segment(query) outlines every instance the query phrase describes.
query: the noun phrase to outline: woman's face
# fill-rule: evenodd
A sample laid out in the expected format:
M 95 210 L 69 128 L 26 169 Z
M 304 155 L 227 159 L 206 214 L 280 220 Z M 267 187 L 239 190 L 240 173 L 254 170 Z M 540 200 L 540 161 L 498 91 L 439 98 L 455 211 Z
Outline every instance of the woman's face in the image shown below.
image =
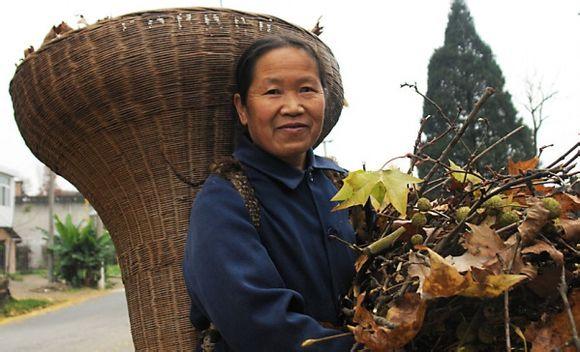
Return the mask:
M 324 92 L 319 78 L 319 74 L 316 62 L 304 50 L 291 47 L 273 49 L 258 59 L 254 69 L 253 79 L 248 91 L 246 104 L 244 105 L 239 94 L 235 94 L 234 101 L 241 123 L 248 128 L 250 136 L 254 143 L 267 152 L 283 160 L 296 168 L 303 169 L 307 150 L 312 147 L 320 135 L 323 123 L 325 106 Z

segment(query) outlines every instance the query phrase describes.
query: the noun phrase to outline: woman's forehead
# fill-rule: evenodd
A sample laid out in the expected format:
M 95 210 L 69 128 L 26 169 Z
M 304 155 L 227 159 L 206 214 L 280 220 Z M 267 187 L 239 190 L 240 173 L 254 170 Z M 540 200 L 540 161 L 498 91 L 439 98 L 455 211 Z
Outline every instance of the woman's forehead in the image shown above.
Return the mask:
M 296 76 L 292 78 L 304 80 L 313 79 L 318 79 L 318 68 L 315 60 L 305 51 L 301 49 L 289 47 L 290 48 L 283 48 L 275 49 L 263 55 L 257 62 L 254 71 L 254 77 L 264 81 L 275 83 L 286 76 Z

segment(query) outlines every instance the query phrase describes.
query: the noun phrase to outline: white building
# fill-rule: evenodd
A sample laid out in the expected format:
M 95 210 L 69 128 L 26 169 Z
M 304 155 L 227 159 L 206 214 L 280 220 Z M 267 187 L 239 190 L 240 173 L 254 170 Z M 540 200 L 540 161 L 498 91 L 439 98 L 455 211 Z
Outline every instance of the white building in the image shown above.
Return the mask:
M 5 272 L 12 273 L 16 271 L 16 243 L 21 241 L 20 236 L 14 231 L 13 226 L 15 203 L 15 186 L 14 173 L 7 168 L 0 166 L 0 272 Z
M 22 181 L 16 181 L 16 187 L 13 229 L 18 233 L 21 238 L 21 247 L 25 247 L 29 249 L 27 264 L 29 269 L 46 267 L 46 236 L 43 230 L 48 230 L 49 218 L 49 213 L 48 196 L 45 194 L 30 196 L 23 192 L 23 188 Z M 81 221 L 88 221 L 91 212 L 94 212 L 93 208 L 78 191 L 64 191 L 57 188 L 55 191 L 53 214 L 58 216 L 63 222 L 67 215 L 70 215 L 74 224 L 78 224 Z

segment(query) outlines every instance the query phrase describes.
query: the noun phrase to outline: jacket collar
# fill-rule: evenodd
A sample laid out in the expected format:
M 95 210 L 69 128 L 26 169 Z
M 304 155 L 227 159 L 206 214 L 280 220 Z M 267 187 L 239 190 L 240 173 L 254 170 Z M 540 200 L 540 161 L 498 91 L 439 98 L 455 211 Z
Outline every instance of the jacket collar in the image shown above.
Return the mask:
M 312 149 L 308 149 L 306 158 L 307 162 L 307 166 L 306 171 L 299 170 L 263 150 L 252 142 L 246 135 L 242 135 L 237 140 L 237 144 L 233 154 L 236 159 L 245 164 L 279 181 L 291 189 L 296 189 L 300 183 L 304 178 L 305 172 L 310 171 L 314 169 L 327 169 L 337 171 L 342 173 L 347 171 L 338 166 L 330 159 L 314 155 Z

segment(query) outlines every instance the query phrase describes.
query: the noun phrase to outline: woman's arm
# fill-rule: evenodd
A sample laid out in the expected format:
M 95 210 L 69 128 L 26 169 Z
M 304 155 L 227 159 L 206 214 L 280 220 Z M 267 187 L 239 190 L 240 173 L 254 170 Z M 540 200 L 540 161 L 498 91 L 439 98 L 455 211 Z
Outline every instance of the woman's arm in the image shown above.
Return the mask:
M 185 278 L 189 292 L 202 307 L 219 331 L 229 347 L 236 351 L 303 351 L 300 347 L 303 340 L 337 334 L 341 331 L 324 328 L 313 318 L 304 314 L 304 299 L 298 292 L 286 288 L 284 283 L 250 220 L 241 197 L 229 182 L 218 177 L 210 177 L 197 197 L 192 210 L 184 263 Z M 348 337 L 335 339 L 309 347 L 304 351 L 349 351 L 354 340 Z

